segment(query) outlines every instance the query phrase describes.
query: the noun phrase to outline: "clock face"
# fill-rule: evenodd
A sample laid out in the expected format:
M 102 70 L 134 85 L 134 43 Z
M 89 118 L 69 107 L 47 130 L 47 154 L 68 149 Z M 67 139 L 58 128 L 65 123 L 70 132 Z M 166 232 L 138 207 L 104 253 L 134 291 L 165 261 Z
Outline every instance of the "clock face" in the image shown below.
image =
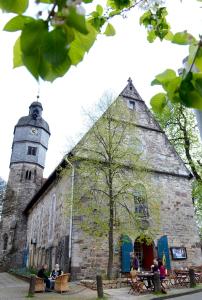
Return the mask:
M 36 128 L 32 128 L 31 131 L 32 134 L 35 135 L 39 132 L 38 131 Z

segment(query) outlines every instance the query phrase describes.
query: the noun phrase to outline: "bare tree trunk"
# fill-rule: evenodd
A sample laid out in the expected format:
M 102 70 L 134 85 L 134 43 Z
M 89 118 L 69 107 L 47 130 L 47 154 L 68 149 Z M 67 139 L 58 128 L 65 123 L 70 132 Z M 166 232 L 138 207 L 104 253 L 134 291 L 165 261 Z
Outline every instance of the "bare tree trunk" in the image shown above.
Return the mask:
M 113 235 L 114 214 L 114 204 L 112 188 L 112 180 L 111 171 L 109 167 L 109 204 L 109 226 L 108 241 L 109 253 L 108 258 L 108 262 L 107 275 L 108 279 L 110 279 L 112 278 L 113 260 L 113 244 L 114 240 Z

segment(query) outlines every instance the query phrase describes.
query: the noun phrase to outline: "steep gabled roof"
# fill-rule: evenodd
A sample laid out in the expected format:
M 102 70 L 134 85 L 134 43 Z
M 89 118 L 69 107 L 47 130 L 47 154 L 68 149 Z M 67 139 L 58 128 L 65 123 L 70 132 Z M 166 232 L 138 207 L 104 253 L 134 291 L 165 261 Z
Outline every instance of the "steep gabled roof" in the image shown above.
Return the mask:
M 143 101 L 141 97 L 135 88 L 130 77 L 129 76 L 128 83 L 124 89 L 120 94 L 120 96 L 127 97 L 125 98 L 130 98 L 136 100 Z

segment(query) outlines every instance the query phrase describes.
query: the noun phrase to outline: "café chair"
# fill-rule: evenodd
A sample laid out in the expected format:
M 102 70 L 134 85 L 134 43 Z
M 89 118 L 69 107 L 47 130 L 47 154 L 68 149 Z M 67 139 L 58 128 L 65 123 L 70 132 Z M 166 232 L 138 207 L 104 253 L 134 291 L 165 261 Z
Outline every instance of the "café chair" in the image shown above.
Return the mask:
M 45 292 L 45 286 L 44 279 L 37 276 L 35 278 L 35 287 L 34 291 L 37 292 Z
M 127 293 L 131 294 L 129 293 L 133 294 L 134 293 L 139 295 L 140 293 L 145 292 L 145 287 L 144 282 L 140 281 L 137 276 L 137 272 L 135 271 L 131 271 L 130 273 L 130 277 L 129 281 L 130 287 L 131 285 L 129 292 Z
M 68 281 L 70 277 L 70 274 L 68 273 L 64 274 L 63 274 L 59 276 L 55 279 L 54 289 L 56 292 L 60 292 L 61 293 L 69 291 L 69 288 Z

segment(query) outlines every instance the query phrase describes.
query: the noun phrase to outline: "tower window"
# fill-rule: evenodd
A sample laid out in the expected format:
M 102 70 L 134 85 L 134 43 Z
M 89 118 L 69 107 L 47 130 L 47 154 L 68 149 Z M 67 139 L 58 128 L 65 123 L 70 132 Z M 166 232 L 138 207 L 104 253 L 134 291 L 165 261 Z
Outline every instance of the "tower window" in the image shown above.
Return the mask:
M 36 156 L 37 148 L 38 147 L 34 147 L 28 146 L 28 149 L 27 154 L 30 155 Z
M 131 100 L 129 100 L 128 103 L 128 108 L 132 110 L 135 110 L 135 102 Z
M 31 180 L 31 171 L 27 170 L 26 172 L 25 179 L 27 180 Z

